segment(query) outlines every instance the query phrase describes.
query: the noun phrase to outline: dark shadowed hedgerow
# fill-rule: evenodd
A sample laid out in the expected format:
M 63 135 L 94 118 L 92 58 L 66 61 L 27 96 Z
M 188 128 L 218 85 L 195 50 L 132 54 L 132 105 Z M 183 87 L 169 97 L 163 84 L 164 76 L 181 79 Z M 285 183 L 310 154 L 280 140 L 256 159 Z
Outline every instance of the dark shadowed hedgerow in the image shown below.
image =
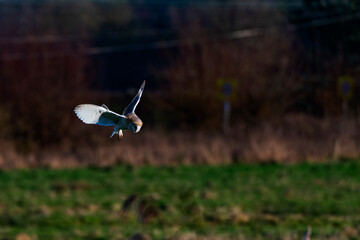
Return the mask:
M 31 44 L 26 44 L 10 46 L 1 45 L 0 64 L 0 77 L 2 84 L 0 91 L 0 108 L 9 115 L 2 122 L 19 147 L 24 150 L 32 145 L 46 145 L 59 142 L 70 130 L 72 117 L 70 114 L 73 108 L 81 99 L 85 91 L 84 70 L 86 62 L 81 52 L 81 45 L 69 43 L 47 44 Z M 9 60 L 9 56 L 15 56 Z
M 300 75 L 298 71 L 299 61 L 295 42 L 290 34 L 284 34 L 277 32 L 241 39 L 230 39 L 229 35 L 233 30 L 251 28 L 251 22 L 262 21 L 259 25 L 271 24 L 265 21 L 272 21 L 272 24 L 286 23 L 286 18 L 277 10 L 269 9 L 255 13 L 246 13 L 240 10 L 231 15 L 221 15 L 220 13 L 204 12 L 200 10 L 189 11 L 184 19 L 175 22 L 185 22 L 189 24 L 178 26 L 180 38 L 183 43 L 180 47 L 177 57 L 171 59 L 168 67 L 164 69 L 162 77 L 168 80 L 168 87 L 167 106 L 172 113 L 174 118 L 180 126 L 184 123 L 196 128 L 209 129 L 220 128 L 222 119 L 222 100 L 217 97 L 221 91 L 217 85 L 218 79 L 232 79 L 236 81 L 236 96 L 232 99 L 233 119 L 242 119 L 246 121 L 262 120 L 271 117 L 281 116 L 291 108 L 296 100 L 301 86 L 299 79 Z M 180 14 L 173 14 L 181 19 Z M 267 15 L 273 16 L 270 20 Z

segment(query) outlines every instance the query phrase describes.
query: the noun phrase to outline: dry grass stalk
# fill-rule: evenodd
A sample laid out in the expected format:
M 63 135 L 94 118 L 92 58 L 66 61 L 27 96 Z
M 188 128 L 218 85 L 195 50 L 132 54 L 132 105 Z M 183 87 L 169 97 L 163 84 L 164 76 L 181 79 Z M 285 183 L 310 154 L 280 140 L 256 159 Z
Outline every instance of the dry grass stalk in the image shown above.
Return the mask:
M 312 230 L 310 225 L 309 227 L 308 225 L 307 230 L 304 237 L 303 236 L 303 240 L 311 240 L 311 232 Z
M 339 131 L 338 119 L 323 120 L 301 115 L 296 115 L 285 118 L 280 122 L 268 122 L 251 127 L 234 127 L 234 131 L 227 138 L 219 133 L 203 133 L 181 132 L 166 133 L 162 131 L 145 130 L 138 134 L 125 133 L 127 138 L 121 142 L 108 139 L 106 134 L 108 129 L 104 129 L 100 132 L 88 133 L 81 137 L 94 139 L 88 143 L 71 143 L 52 149 L 46 149 L 36 153 L 24 154 L 20 153 L 9 143 L 0 143 L 0 168 L 23 168 L 44 166 L 52 168 L 76 167 L 93 165 L 102 166 L 109 166 L 117 164 L 145 165 L 143 164 L 160 165 L 197 164 L 227 164 L 237 162 L 273 162 L 286 163 L 304 161 L 324 161 L 341 157 L 356 157 L 360 155 L 360 139 L 359 132 L 360 125 L 357 121 L 349 120 L 342 126 L 349 130 Z

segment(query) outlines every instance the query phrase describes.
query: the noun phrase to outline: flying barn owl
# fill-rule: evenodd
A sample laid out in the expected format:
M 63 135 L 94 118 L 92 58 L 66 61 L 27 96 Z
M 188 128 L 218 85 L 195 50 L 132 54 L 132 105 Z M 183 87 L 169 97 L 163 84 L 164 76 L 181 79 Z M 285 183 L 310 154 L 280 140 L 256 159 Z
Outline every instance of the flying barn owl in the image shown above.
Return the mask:
M 119 141 L 123 136 L 122 130 L 130 130 L 135 133 L 139 132 L 143 124 L 140 118 L 135 114 L 135 110 L 139 102 L 143 92 L 145 85 L 145 80 L 141 86 L 137 94 L 128 106 L 126 107 L 121 115 L 112 111 L 104 104 L 100 106 L 91 104 L 83 104 L 76 106 L 74 110 L 78 118 L 87 124 L 96 124 L 102 126 L 115 126 L 110 138 L 117 133 Z

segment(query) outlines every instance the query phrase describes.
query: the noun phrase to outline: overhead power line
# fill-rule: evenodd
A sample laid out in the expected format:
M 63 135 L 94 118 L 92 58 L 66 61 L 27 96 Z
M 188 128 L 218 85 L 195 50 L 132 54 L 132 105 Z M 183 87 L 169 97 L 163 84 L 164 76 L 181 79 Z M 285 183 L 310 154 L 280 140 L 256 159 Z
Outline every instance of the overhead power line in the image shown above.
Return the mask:
M 46 35 L 44 36 L 32 36 L 22 37 L 4 38 L 0 39 L 0 44 L 16 44 L 35 43 L 48 43 L 65 42 L 77 40 L 81 37 L 78 35 L 64 35 L 58 36 L 60 35 Z
M 353 20 L 360 19 L 360 12 L 354 12 L 354 13 L 332 17 L 317 19 L 304 23 L 296 25 L 289 24 L 269 27 L 267 28 L 259 28 L 245 29 L 231 32 L 221 36 L 214 36 L 213 40 L 228 39 L 232 40 L 249 38 L 284 31 L 292 31 L 316 27 L 326 26 L 332 24 L 341 23 Z M 188 44 L 199 44 L 206 39 L 182 39 L 180 40 L 166 40 L 147 43 L 131 44 L 117 45 L 113 46 L 91 47 L 84 49 L 83 54 L 88 55 L 95 55 L 115 53 L 121 52 L 136 51 L 159 49 L 163 49 L 177 47 Z M 0 60 L 16 60 L 26 58 L 35 58 L 39 57 L 39 54 L 29 55 L 24 55 L 20 53 L 13 54 L 7 54 L 0 57 Z M 52 55 L 57 56 L 56 51 Z M 46 55 L 51 57 L 51 53 Z
M 258 7 L 274 7 L 295 8 L 304 7 L 303 0 L 260 0 L 256 1 L 250 0 L 244 0 L 238 1 L 234 0 L 230 1 L 217 0 L 219 1 L 197 0 L 146 0 L 148 1 L 140 0 L 93 0 L 89 3 L 110 4 L 125 4 L 132 5 L 151 6 L 155 6 L 159 5 L 166 6 L 170 5 L 175 6 L 210 7 L 249 7 L 253 8 Z M 38 4 L 38 0 L 30 0 L 26 2 L 22 0 L 0 0 L 0 3 L 9 4 Z M 68 0 L 52 0 L 47 3 L 66 4 L 84 4 L 84 2 L 79 2 Z
M 276 26 L 265 28 L 257 28 L 245 30 L 236 31 L 229 34 L 228 38 L 233 39 L 237 39 L 250 37 L 254 37 L 265 34 L 282 31 L 292 31 L 310 28 L 330 25 L 338 23 L 341 23 L 357 19 L 360 19 L 360 12 L 356 12 L 351 14 L 341 15 L 333 17 L 328 17 L 319 19 L 315 19 L 308 22 L 295 25 L 288 24 L 286 25 Z
M 357 19 L 360 19 L 360 12 L 356 12 L 356 13 L 344 15 L 313 20 L 306 23 L 295 25 L 290 24 L 270 27 L 266 28 L 259 28 L 245 29 L 237 31 L 232 32 L 219 37 L 214 38 L 221 39 L 223 38 L 228 39 L 241 39 L 260 36 L 260 35 L 269 34 L 276 32 L 283 31 L 292 31 L 309 28 L 315 27 L 319 27 L 333 24 L 345 22 Z M 197 43 L 203 41 L 200 39 L 197 40 L 193 39 L 175 40 L 159 41 L 150 43 L 134 44 L 130 44 L 117 46 L 97 47 L 92 47 L 87 49 L 87 54 L 91 55 L 112 53 L 115 52 L 132 51 L 136 51 L 150 49 L 158 49 L 175 47 L 191 43 Z

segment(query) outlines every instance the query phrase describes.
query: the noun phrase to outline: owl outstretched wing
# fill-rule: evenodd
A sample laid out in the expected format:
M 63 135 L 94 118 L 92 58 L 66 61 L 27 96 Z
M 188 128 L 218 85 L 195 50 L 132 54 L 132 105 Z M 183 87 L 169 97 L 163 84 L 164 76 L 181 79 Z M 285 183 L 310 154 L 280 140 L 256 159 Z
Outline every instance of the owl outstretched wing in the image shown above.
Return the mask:
M 145 81 L 146 83 L 145 79 L 141 86 L 137 94 L 128 106 L 124 109 L 123 114 L 124 115 L 126 115 L 130 113 L 134 113 L 135 110 L 139 102 L 143 92 L 145 85 Z
M 96 124 L 102 126 L 113 126 L 117 124 L 124 116 L 121 115 L 109 110 L 105 105 L 99 106 L 91 104 L 82 104 L 77 106 L 76 106 L 74 110 L 79 119 L 83 121 L 84 123 L 89 124 Z

